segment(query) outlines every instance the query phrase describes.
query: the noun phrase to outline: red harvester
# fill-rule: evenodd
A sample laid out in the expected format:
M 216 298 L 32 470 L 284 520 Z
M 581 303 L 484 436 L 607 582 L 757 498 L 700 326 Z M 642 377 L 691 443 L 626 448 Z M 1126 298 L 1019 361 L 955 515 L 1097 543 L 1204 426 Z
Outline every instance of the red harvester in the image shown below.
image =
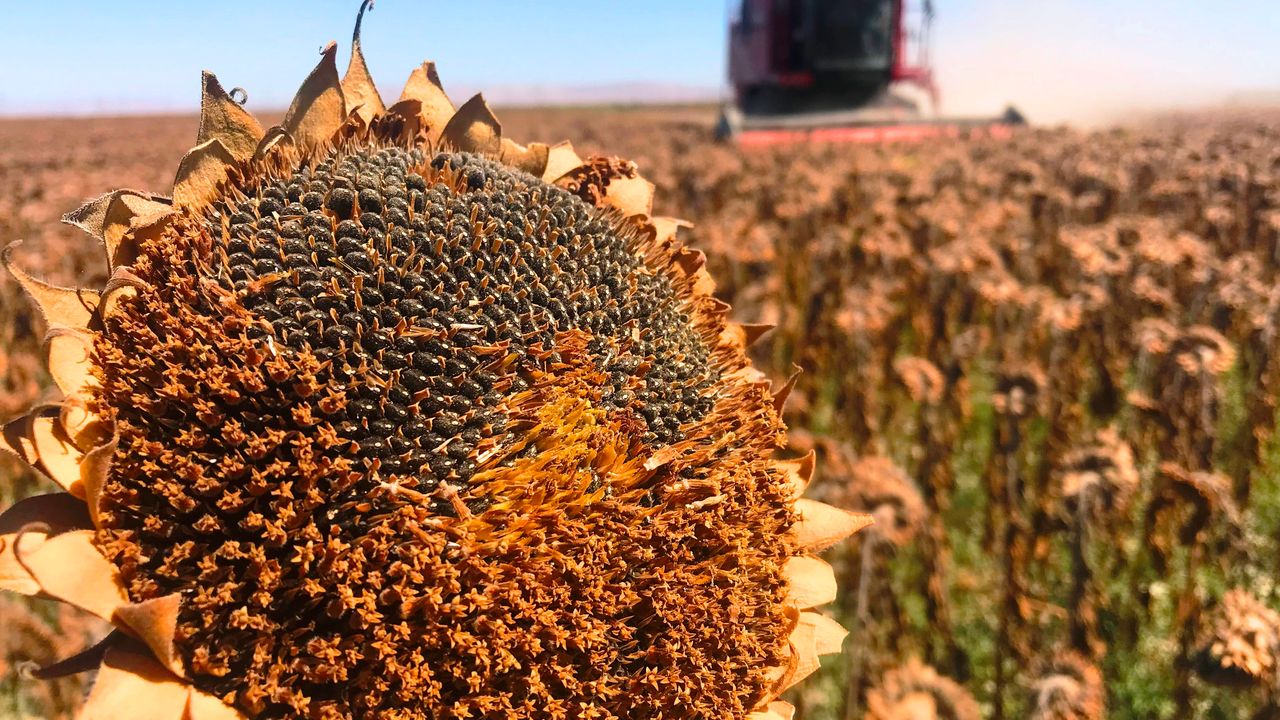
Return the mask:
M 744 146 L 817 141 L 872 142 L 979 133 L 1002 134 L 1025 120 L 1013 107 L 996 117 L 976 118 L 935 117 L 940 97 L 928 55 L 928 37 L 934 10 L 929 0 L 918 6 L 905 0 L 740 0 L 739 10 L 729 29 L 729 76 L 734 92 L 734 104 L 723 109 L 717 133 Z

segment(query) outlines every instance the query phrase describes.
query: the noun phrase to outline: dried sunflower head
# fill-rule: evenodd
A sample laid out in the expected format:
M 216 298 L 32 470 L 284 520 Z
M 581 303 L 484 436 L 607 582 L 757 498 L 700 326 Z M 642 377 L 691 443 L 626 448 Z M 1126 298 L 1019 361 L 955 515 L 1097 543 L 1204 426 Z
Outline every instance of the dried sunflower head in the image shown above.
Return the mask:
M 1196 376 L 1205 374 L 1212 375 L 1221 375 L 1229 371 L 1235 363 L 1237 355 L 1234 347 L 1228 339 L 1216 330 L 1207 326 L 1192 326 L 1173 340 L 1170 350 L 1179 368 L 1186 374 Z
M 1169 539 L 1176 538 L 1181 545 L 1190 545 L 1202 539 L 1202 534 L 1211 528 L 1220 528 L 1231 533 L 1238 531 L 1241 521 L 1240 511 L 1233 497 L 1231 478 L 1221 472 L 1193 471 L 1175 462 L 1165 461 L 1158 466 L 1154 495 L 1146 511 L 1151 525 L 1157 531 L 1151 541 L 1153 548 L 1159 549 Z
M 1114 428 L 1106 428 L 1097 432 L 1094 444 L 1074 449 L 1066 453 L 1056 474 L 1064 504 L 1063 512 L 1069 518 L 1106 523 L 1123 515 L 1140 481 L 1131 446 L 1123 440 Z
M 934 405 L 940 402 L 946 385 L 943 375 L 934 364 L 925 358 L 913 356 L 906 356 L 894 360 L 893 367 L 896 374 L 907 390 L 913 402 L 929 405 Z
M 1068 652 L 1058 654 L 1042 668 L 1031 688 L 1029 719 L 1034 720 L 1101 720 L 1106 716 L 1105 690 L 1101 673 L 1097 667 L 1076 653 Z
M 772 460 L 784 437 L 777 396 L 744 355 L 753 331 L 728 322 L 701 257 L 674 237 L 678 223 L 651 215 L 652 186 L 625 160 L 577 157 L 570 145 L 514 144 L 479 95 L 455 109 L 430 62 L 415 70 L 396 104 L 383 105 L 360 54 L 358 25 L 351 65 L 340 80 L 331 43 L 279 126 L 265 130 L 206 74 L 198 143 L 180 162 L 172 197 L 121 189 L 66 217 L 102 241 L 112 278 L 103 290 L 56 288 L 11 268 L 48 319 L 48 367 L 66 398 L 7 424 L 4 444 L 64 490 L 18 503 L 0 516 L 0 588 L 65 601 L 113 623 L 118 630 L 71 665 L 100 668 L 86 716 L 167 718 L 298 717 L 780 717 L 789 711 L 776 695 L 815 669 L 819 655 L 838 651 L 844 631 L 810 608 L 833 599 L 835 575 L 813 553 L 866 525 L 867 518 L 799 498 L 813 462 Z
M 888 671 L 881 679 L 879 685 L 867 693 L 867 720 L 977 720 L 982 716 L 977 703 L 969 692 L 950 678 L 939 675 L 935 669 L 922 663 L 917 659 L 912 659 L 902 666 Z
M 1048 385 L 1048 381 L 1043 371 L 1029 363 L 1006 364 L 996 377 L 996 387 L 991 400 L 997 415 L 1020 419 L 1025 418 L 1037 412 L 1044 399 L 1044 393 Z
M 1201 676 L 1211 683 L 1232 687 L 1257 687 L 1272 696 L 1280 691 L 1280 614 L 1265 605 L 1244 589 L 1236 588 L 1227 592 L 1219 604 L 1209 615 L 1201 637 L 1197 654 L 1197 667 Z

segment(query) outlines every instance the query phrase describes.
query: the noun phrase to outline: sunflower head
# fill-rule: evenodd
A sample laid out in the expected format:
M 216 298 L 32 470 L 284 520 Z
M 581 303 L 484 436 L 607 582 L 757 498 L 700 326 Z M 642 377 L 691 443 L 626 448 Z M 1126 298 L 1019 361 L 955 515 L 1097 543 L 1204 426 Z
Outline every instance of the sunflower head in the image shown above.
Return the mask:
M 1001 369 L 996 379 L 996 386 L 992 398 L 994 409 L 998 415 L 1018 420 L 1027 418 L 1039 410 L 1047 389 L 1048 380 L 1043 371 L 1033 365 L 1020 363 L 1009 365 Z
M 1109 522 L 1122 517 L 1139 485 L 1140 479 L 1131 446 L 1123 440 L 1114 428 L 1106 428 L 1096 432 L 1095 443 L 1070 450 L 1063 457 L 1056 474 L 1063 499 L 1062 513 L 1069 519 Z
M 877 687 L 868 692 L 867 699 L 868 711 L 866 720 L 978 720 L 981 716 L 978 704 L 970 693 L 950 678 L 939 675 L 935 669 L 914 659 L 885 673 Z
M 906 356 L 895 360 L 893 364 L 894 371 L 907 390 L 912 402 L 931 406 L 940 403 L 946 387 L 946 382 L 940 370 L 930 361 L 922 357 Z
M 1078 653 L 1067 652 L 1057 655 L 1043 666 L 1031 688 L 1029 717 L 1033 720 L 1102 720 L 1106 714 L 1105 700 L 1106 694 L 1101 671 Z
M 63 491 L 22 501 L 0 516 L 0 588 L 65 601 L 113 623 L 118 630 L 67 667 L 100 667 L 86 712 L 107 715 L 144 704 L 155 718 L 291 717 L 782 717 L 789 709 L 775 698 L 839 648 L 845 631 L 811 609 L 835 597 L 834 574 L 813 554 L 867 524 L 867 517 L 801 499 L 813 461 L 772 459 L 785 440 L 782 399 L 744 355 L 758 329 L 729 322 L 701 256 L 677 239 L 678 221 L 652 215 L 653 188 L 629 161 L 577 155 L 571 146 L 512 143 L 480 95 L 455 108 L 430 62 L 414 70 L 396 103 L 383 104 L 360 52 L 358 23 L 350 65 L 340 78 L 331 43 L 278 126 L 265 129 L 206 73 L 197 145 L 180 160 L 171 196 L 119 189 L 66 217 L 101 241 L 111 280 L 101 289 L 53 288 L 6 262 L 46 316 L 49 370 L 66 397 L 7 424 L 5 446 L 59 484 Z
M 1280 691 L 1280 615 L 1242 588 L 1236 588 L 1227 592 L 1217 606 L 1209 613 L 1202 631 L 1196 658 L 1198 671 L 1203 678 L 1215 684 L 1230 687 L 1254 687 L 1273 697 Z

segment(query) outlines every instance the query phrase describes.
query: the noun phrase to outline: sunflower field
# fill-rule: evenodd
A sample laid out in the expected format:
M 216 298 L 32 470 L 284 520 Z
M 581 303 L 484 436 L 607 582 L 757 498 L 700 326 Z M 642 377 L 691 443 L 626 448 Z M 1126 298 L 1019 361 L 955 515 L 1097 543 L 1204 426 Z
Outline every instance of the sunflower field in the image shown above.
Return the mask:
M 778 461 L 812 474 L 806 497 L 875 521 L 823 553 L 841 591 L 821 613 L 850 632 L 814 675 L 771 704 L 734 684 L 766 684 L 747 661 L 776 662 L 766 626 L 782 615 L 776 576 L 746 563 L 784 561 L 791 550 L 769 535 L 795 519 L 761 510 L 774 491 L 765 482 L 735 506 L 733 472 L 690 470 L 660 487 L 723 526 L 642 510 L 665 507 L 652 488 L 631 507 L 623 499 L 649 486 L 619 484 L 614 515 L 540 530 L 572 550 L 564 565 L 586 564 L 575 586 L 617 600 L 582 602 L 581 638 L 510 637 L 510 627 L 535 628 L 544 616 L 471 615 L 466 634 L 536 670 L 546 686 L 537 696 L 479 679 L 471 691 L 492 701 L 445 717 L 620 717 L 706 717 L 737 702 L 756 715 L 814 720 L 1280 718 L 1280 453 L 1280 113 L 1242 110 L 1153 117 L 1109 129 L 1027 128 L 1007 138 L 938 139 L 906 144 L 739 148 L 714 142 L 710 107 L 516 109 L 500 113 L 504 135 L 551 144 L 568 137 L 585 163 L 571 189 L 584 198 L 626 157 L 655 187 L 652 215 L 676 218 L 681 243 L 704 254 L 715 294 L 749 338 L 753 366 L 790 390 L 780 412 L 788 433 Z M 167 188 L 200 123 L 194 116 L 0 121 L 0 233 L 25 271 L 58 286 L 103 288 L 112 280 L 100 247 L 58 219 L 87 199 L 120 187 Z M 638 365 L 653 366 L 679 393 L 592 372 L 616 351 L 558 336 L 553 368 L 566 379 L 526 389 L 492 380 L 493 391 L 518 397 L 528 444 L 511 451 L 516 465 L 548 453 L 560 464 L 581 446 L 617 452 L 616 476 L 642 471 L 625 463 L 637 447 L 679 446 L 703 417 L 722 422 L 696 398 L 744 392 L 720 375 L 697 381 L 698 350 L 682 320 L 661 316 L 652 335 L 633 334 Z M 255 717 L 314 717 L 379 717 L 398 688 L 445 702 L 457 688 L 349 680 L 340 658 L 321 668 L 308 658 L 351 651 L 352 619 L 325 636 L 264 611 L 279 639 L 259 646 L 250 621 L 210 599 L 204 621 L 179 614 L 182 661 L 211 679 L 197 686 Z M 73 608 L 7 594 L 0 598 L 0 717 L 75 717 L 95 673 L 40 679 L 46 669 L 107 637 L 111 625 Z M 183 571 L 228 584 L 237 576 L 173 555 L 162 573 L 129 575 L 164 551 L 121 527 L 158 522 L 142 502 L 156 466 L 118 458 L 111 518 L 99 525 L 99 548 L 129 576 L 131 601 L 184 587 Z M 11 274 L 0 278 L 0 420 L 59 398 L 47 361 L 46 322 Z M 188 416 L 135 401 L 164 369 L 121 340 L 120 359 L 102 350 L 104 408 L 140 449 Z M 58 487 L 11 456 L 0 457 L 0 508 Z M 714 541 L 737 548 L 709 579 L 678 567 L 645 576 L 658 551 L 674 559 Z M 724 459 L 754 468 L 749 434 L 773 431 L 763 422 L 707 426 L 705 446 L 738 432 Z M 505 502 L 415 491 L 432 512 L 458 518 L 484 515 Z M 586 694 L 558 671 L 599 693 L 599 704 L 511 711 L 522 698 L 552 703 Z M 698 625 L 745 648 L 729 662 L 694 657 L 717 645 L 688 629 Z M 237 625 L 236 641 L 265 650 L 233 655 L 207 618 Z M 428 178 L 466 189 L 474 173 L 464 161 Z M 358 641 L 403 654 L 411 643 L 379 629 Z M 649 643 L 638 607 L 664 619 L 669 637 Z M 240 278 L 230 258 L 227 277 L 254 283 L 273 269 L 250 261 Z M 205 321 L 184 309 L 163 320 L 174 334 Z M 634 407 L 648 430 L 637 430 L 601 409 Z M 377 446 L 376 423 L 354 423 L 355 444 Z M 515 182 L 487 164 L 477 187 Z M 622 564 L 633 584 L 593 583 Z M 450 653 L 433 647 L 422 667 L 448 667 Z M 454 459 L 464 464 L 488 447 L 480 436 Z M 320 688 L 337 684 L 366 700 L 340 700 Z M 535 571 L 482 582 L 541 582 Z M 252 353 L 253 342 L 238 337 L 229 354 Z M 160 278 L 158 254 L 137 267 Z M 682 688 L 675 671 L 702 673 Z M 360 622 L 393 626 L 371 610 Z M 591 496 L 599 478 L 575 478 Z

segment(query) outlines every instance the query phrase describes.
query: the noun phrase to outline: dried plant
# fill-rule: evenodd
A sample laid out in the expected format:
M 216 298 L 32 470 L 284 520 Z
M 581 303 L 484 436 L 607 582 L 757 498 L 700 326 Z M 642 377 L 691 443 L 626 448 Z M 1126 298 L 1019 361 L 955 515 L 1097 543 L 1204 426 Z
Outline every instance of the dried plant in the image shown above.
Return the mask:
M 1244 589 L 1234 588 L 1226 593 L 1218 604 L 1206 615 L 1196 656 L 1196 665 L 1200 676 L 1212 683 L 1233 687 L 1255 688 L 1267 697 L 1274 698 L 1280 691 L 1280 614 L 1268 607 Z
M 952 680 L 938 674 L 934 669 L 914 659 L 902 666 L 889 671 L 881 678 L 877 687 L 868 692 L 868 710 L 865 720 L 978 720 L 981 716 L 978 705 L 968 691 Z
M 1106 694 L 1101 673 L 1098 668 L 1079 655 L 1070 652 L 1063 654 L 1058 654 L 1041 669 L 1031 688 L 1029 720 L 1103 720 L 1106 716 Z

